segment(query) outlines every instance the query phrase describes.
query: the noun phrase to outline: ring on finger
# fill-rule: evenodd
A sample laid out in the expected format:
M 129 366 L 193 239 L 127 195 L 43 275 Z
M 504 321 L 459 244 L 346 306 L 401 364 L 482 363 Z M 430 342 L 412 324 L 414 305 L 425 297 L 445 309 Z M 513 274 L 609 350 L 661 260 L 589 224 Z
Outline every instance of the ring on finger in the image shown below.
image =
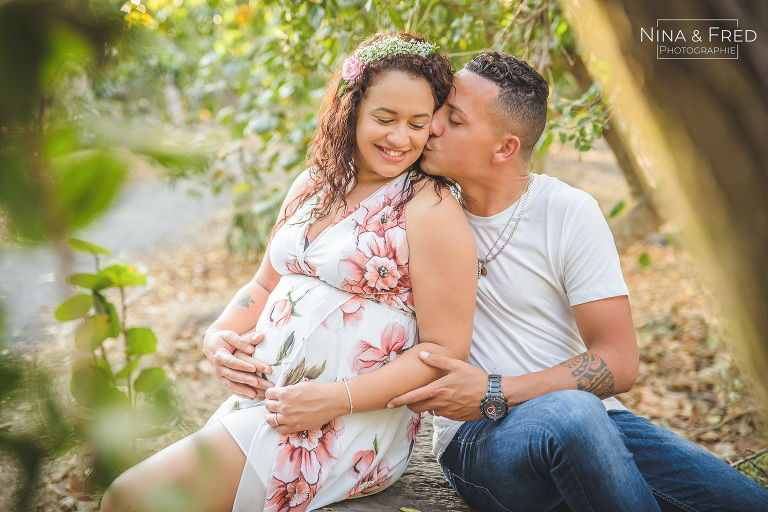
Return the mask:
M 277 417 L 277 413 L 273 413 L 273 417 L 275 424 L 276 428 L 278 426 L 280 426 L 280 422 L 279 424 Z

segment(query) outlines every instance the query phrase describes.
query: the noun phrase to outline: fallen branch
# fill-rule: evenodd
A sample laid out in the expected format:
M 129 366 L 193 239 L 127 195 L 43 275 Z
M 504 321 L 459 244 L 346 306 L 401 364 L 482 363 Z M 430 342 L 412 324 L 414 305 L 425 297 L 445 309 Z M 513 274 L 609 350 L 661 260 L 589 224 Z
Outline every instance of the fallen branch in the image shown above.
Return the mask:
M 759 457 L 764 454 L 768 453 L 768 447 L 758 451 L 749 456 L 729 464 L 733 467 L 737 468 L 747 462 L 749 462 Z
M 743 416 L 756 412 L 756 408 L 750 407 L 740 412 L 727 416 L 716 424 L 706 427 L 697 430 L 688 434 L 687 433 L 687 438 L 696 437 L 701 434 L 711 431 L 719 429 L 728 423 L 737 419 Z

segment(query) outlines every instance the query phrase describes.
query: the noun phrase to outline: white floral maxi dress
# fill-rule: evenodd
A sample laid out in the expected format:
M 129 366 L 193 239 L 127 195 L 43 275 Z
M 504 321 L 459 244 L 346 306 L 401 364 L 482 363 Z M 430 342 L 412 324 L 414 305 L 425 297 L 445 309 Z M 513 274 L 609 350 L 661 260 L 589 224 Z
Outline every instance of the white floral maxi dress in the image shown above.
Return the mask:
M 393 179 L 323 231 L 312 243 L 307 244 L 308 214 L 313 205 L 306 204 L 278 230 L 271 244 L 270 257 L 274 268 L 282 275 L 257 323 L 256 330 L 265 333 L 264 339 L 253 356 L 273 365 L 273 373 L 266 377 L 279 387 L 307 380 L 330 382 L 369 372 L 391 361 L 418 342 L 408 266 L 409 255 L 402 202 L 409 180 L 407 173 Z M 343 416 L 317 429 L 282 436 L 265 422 L 266 410 L 261 401 L 250 401 L 231 396 L 209 421 L 220 420 L 248 457 L 234 503 L 234 511 L 299 512 L 316 509 L 341 500 L 371 494 L 390 486 L 405 471 L 422 418 L 405 407 Z

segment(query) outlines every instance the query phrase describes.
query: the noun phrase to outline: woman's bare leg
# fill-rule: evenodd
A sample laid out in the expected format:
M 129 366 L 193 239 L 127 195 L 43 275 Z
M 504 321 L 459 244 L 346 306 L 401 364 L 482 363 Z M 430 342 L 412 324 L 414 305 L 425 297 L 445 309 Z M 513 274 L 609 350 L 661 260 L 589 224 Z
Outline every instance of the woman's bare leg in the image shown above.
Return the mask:
M 244 454 L 229 433 L 220 422 L 214 422 L 196 433 L 173 444 L 127 471 L 115 480 L 104 495 L 101 506 L 102 512 L 186 511 L 193 512 L 208 512 L 231 511 L 246 459 Z

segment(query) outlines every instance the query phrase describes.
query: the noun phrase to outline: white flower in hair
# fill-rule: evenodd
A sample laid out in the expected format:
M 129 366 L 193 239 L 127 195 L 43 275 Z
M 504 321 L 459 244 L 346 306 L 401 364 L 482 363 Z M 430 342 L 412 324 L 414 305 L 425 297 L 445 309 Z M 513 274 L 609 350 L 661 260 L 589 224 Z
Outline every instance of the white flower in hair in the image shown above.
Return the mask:
M 390 55 L 403 54 L 412 54 L 426 57 L 436 52 L 436 46 L 426 41 L 407 41 L 395 36 L 387 36 L 368 45 L 357 49 L 354 53 L 345 60 L 342 66 L 342 77 L 340 81 L 338 97 L 341 97 L 344 93 L 347 83 L 354 81 L 364 72 L 366 65 L 373 61 Z

